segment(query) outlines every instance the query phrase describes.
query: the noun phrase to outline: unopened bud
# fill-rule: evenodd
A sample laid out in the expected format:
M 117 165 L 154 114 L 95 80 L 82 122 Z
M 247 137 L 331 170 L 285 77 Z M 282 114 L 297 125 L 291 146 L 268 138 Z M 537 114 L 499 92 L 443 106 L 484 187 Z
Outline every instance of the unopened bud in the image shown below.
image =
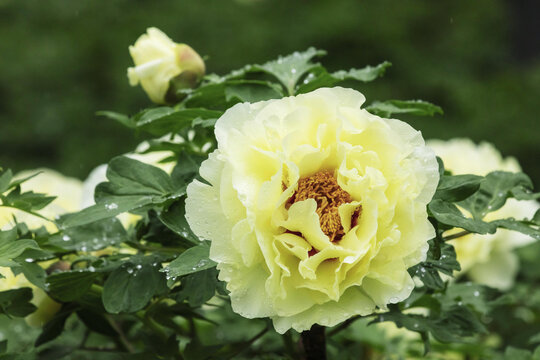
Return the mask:
M 205 72 L 205 64 L 201 57 L 189 45 L 175 43 L 165 34 L 157 28 L 148 28 L 146 34 L 141 35 L 134 45 L 128 48 L 136 66 L 128 68 L 128 76 L 131 86 L 137 86 L 139 82 L 152 101 L 159 104 L 165 103 L 166 99 L 171 100 L 170 88 L 175 91 L 179 89 L 195 87 L 201 79 Z

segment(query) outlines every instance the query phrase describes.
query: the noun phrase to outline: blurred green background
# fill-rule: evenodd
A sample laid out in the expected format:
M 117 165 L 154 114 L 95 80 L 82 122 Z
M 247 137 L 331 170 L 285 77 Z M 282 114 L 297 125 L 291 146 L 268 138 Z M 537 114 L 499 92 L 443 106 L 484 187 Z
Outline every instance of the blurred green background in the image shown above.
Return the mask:
M 153 0 L 51 0 L 0 0 L 0 164 L 16 171 L 40 167 L 49 167 L 82 179 L 97 165 L 106 162 L 113 156 L 130 150 L 142 140 L 114 121 L 94 115 L 98 110 L 111 110 L 131 114 L 151 104 L 141 89 L 129 87 L 125 69 L 132 64 L 127 49 L 149 26 L 157 26 L 176 41 L 188 43 L 207 59 L 207 71 L 221 74 L 249 63 L 258 63 L 313 46 L 327 50 L 329 55 L 321 60 L 331 70 L 363 66 L 389 60 L 394 64 L 383 79 L 360 87 L 369 101 L 391 99 L 425 99 L 443 107 L 446 115 L 433 118 L 407 119 L 428 138 L 469 137 L 476 141 L 486 140 L 493 143 L 506 155 L 516 156 L 538 187 L 540 179 L 537 109 L 540 92 L 540 33 L 536 17 L 540 10 L 539 1 L 467 0 L 416 1 L 410 0 L 296 0 Z

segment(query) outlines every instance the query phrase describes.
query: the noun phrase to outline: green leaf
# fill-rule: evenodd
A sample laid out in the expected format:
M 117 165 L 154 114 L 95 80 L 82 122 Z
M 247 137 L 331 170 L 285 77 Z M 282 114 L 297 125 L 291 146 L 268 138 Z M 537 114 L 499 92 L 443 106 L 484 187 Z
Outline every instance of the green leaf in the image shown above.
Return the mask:
M 115 314 L 123 312 L 130 313 L 135 312 L 145 307 L 153 296 L 167 289 L 166 282 L 164 274 L 159 271 L 155 258 L 149 256 L 141 258 L 133 258 L 112 272 L 105 282 L 102 296 L 103 304 L 107 312 Z
M 188 249 L 181 254 L 164 269 L 162 271 L 166 272 L 169 277 L 178 277 L 208 269 L 216 266 L 216 263 L 209 259 L 209 247 L 205 243 Z
M 103 314 L 89 309 L 84 309 L 77 311 L 77 315 L 85 325 L 89 329 L 95 332 L 108 336 L 116 336 L 117 333 L 106 319 Z
M 505 349 L 504 356 L 504 360 L 534 360 L 530 351 L 524 349 L 520 349 L 510 346 L 509 346 Z
M 160 107 L 144 111 L 136 121 L 135 125 L 137 129 L 140 129 L 156 136 L 162 136 L 171 133 L 177 133 L 182 129 L 191 126 L 194 120 L 199 119 L 203 120 L 216 119 L 222 115 L 221 111 L 210 110 L 201 108 L 180 109 L 176 109 L 168 107 Z
M 536 240 L 540 240 L 540 230 L 537 225 L 533 226 L 530 222 L 526 221 L 521 221 L 510 218 L 506 219 L 501 219 L 490 222 L 498 227 L 519 232 L 526 235 L 530 236 Z
M 37 309 L 31 302 L 33 296 L 32 289 L 26 287 L 13 290 L 9 290 L 0 292 L 0 314 L 6 314 L 7 316 L 20 317 L 25 317 Z
M 47 285 L 50 295 L 54 298 L 63 302 L 67 302 L 75 300 L 79 298 L 89 290 L 94 281 L 99 275 L 98 273 L 87 271 L 67 271 L 63 272 L 50 274 L 47 278 Z
M 1 196 L 2 205 L 8 206 L 22 210 L 28 212 L 39 210 L 43 208 L 53 201 L 57 197 L 53 196 L 47 196 L 46 194 L 36 193 L 32 191 L 21 193 L 21 190 L 19 186 L 17 186 L 5 196 Z
M 274 99 L 278 99 L 282 97 L 281 89 L 275 84 L 268 82 L 260 81 L 255 81 L 236 84 L 233 83 L 229 85 L 225 84 L 225 95 L 226 101 L 231 101 L 236 100 L 240 102 L 250 102 L 250 103 Z
M 332 73 L 328 73 L 324 67 L 319 65 L 311 69 L 298 88 L 296 92 L 297 94 L 309 92 L 322 87 L 331 87 L 341 82 L 348 80 L 354 80 L 364 82 L 369 82 L 383 76 L 387 68 L 391 66 L 390 62 L 386 61 L 376 66 L 367 66 L 361 69 L 351 69 L 348 71 L 340 71 Z
M 457 204 L 469 211 L 475 219 L 483 219 L 487 213 L 500 209 L 505 203 L 508 197 L 512 196 L 513 192 L 520 188 L 523 189 L 532 189 L 532 183 L 529 177 L 522 173 L 513 173 L 500 171 L 490 173 L 486 176 L 479 189 L 475 194 L 465 200 Z
M 23 261 L 20 266 L 25 277 L 29 281 L 36 286 L 46 291 L 46 279 L 47 275 L 45 270 L 39 265 L 33 262 L 29 262 Z
M 13 177 L 12 170 L 8 169 L 3 171 L 0 174 L 0 194 L 1 194 L 11 187 L 9 186 L 11 181 Z
M 434 238 L 434 240 L 429 240 L 430 247 L 425 261 L 410 268 L 409 272 L 412 276 L 416 274 L 426 287 L 433 289 L 444 289 L 444 282 L 438 273 L 441 272 L 452 277 L 454 271 L 458 271 L 461 269 L 459 264 L 456 259 L 456 254 L 453 246 L 450 244 L 442 242 L 437 245 Z
M 132 129 L 136 127 L 134 121 L 128 116 L 124 114 L 119 113 L 110 111 L 98 111 L 95 115 L 102 116 L 103 116 L 116 121 L 125 126 Z
M 289 95 L 294 95 L 297 81 L 310 70 L 319 65 L 310 61 L 315 57 L 319 57 L 325 55 L 325 51 L 310 48 L 303 52 L 295 52 L 291 54 L 266 63 L 261 65 L 253 65 L 246 67 L 245 71 L 263 71 L 279 80 L 287 91 Z
M 464 216 L 461 212 L 454 204 L 437 199 L 436 199 L 429 202 L 428 208 L 432 216 L 441 223 L 455 227 L 464 229 L 472 232 L 481 234 L 494 233 L 496 230 L 496 224 L 487 223 L 481 220 L 468 218 Z
M 66 321 L 73 311 L 73 307 L 68 305 L 63 307 L 51 320 L 44 325 L 42 332 L 36 340 L 34 346 L 37 347 L 43 344 L 53 340 L 59 336 L 63 332 Z
M 0 354 L 3 354 L 7 352 L 7 340 L 4 340 L 0 341 Z
M 196 245 L 200 243 L 200 241 L 196 235 L 192 231 L 185 217 L 185 204 L 183 200 L 181 200 L 172 204 L 167 210 L 162 212 L 159 216 L 160 221 L 174 232 L 182 237 L 187 240 Z
M 366 107 L 366 110 L 376 115 L 383 117 L 389 117 L 395 114 L 408 114 L 420 116 L 432 116 L 436 114 L 444 114 L 440 107 L 425 101 L 419 100 L 389 100 L 382 102 L 376 102 Z
M 113 159 L 109 162 L 106 175 L 109 182 L 101 184 L 101 191 L 108 194 L 123 195 L 160 195 L 174 192 L 174 187 L 168 174 L 159 168 L 124 156 L 120 156 Z M 96 202 L 100 200 L 99 194 L 96 194 Z
M 181 289 L 176 295 L 175 299 L 178 303 L 187 300 L 190 305 L 194 307 L 199 306 L 211 299 L 215 294 L 218 283 L 217 275 L 218 271 L 214 267 L 190 274 L 182 278 Z
M 97 185 L 95 195 L 97 204 L 87 208 L 77 213 L 62 216 L 58 222 L 60 228 L 65 229 L 76 226 L 84 225 L 104 219 L 113 217 L 121 213 L 138 209 L 148 205 L 160 205 L 169 200 L 174 200 L 185 195 L 185 185 L 179 186 L 173 182 L 168 174 L 159 168 L 122 156 L 111 159 L 107 172 L 108 182 Z
M 482 314 L 486 314 L 492 309 L 486 299 L 487 288 L 481 285 L 468 282 L 469 283 L 455 283 L 448 286 L 444 294 L 434 294 L 433 296 L 440 302 L 442 307 L 441 311 L 445 311 L 452 308 L 455 304 L 466 305 L 478 312 Z
M 92 223 L 75 227 L 69 228 L 60 233 L 54 235 L 49 238 L 49 243 L 67 250 L 89 251 L 93 251 L 108 247 L 117 245 L 127 240 L 127 235 L 124 228 L 118 219 L 114 218 L 110 218 Z
M 528 343 L 531 344 L 540 343 L 540 333 L 536 333 L 538 334 L 532 336 L 531 338 L 530 336 Z
M 12 266 L 17 264 L 11 260 L 17 257 L 21 254 L 27 249 L 31 248 L 35 249 L 39 249 L 38 244 L 33 240 L 26 239 L 16 240 L 12 237 L 14 231 L 5 231 L 0 233 L 1 234 L 0 239 L 0 266 Z
M 455 175 L 451 176 L 447 175 L 443 175 L 440 179 L 436 192 L 433 198 L 435 199 L 439 199 L 450 202 L 454 202 L 464 200 L 476 192 L 479 188 L 484 178 L 480 176 L 472 175 Z

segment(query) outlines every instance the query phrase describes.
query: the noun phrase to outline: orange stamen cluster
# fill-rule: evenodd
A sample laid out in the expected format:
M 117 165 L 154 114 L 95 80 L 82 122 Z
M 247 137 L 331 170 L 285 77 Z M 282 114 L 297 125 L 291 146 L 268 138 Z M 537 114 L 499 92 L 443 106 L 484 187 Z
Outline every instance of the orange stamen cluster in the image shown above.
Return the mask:
M 352 197 L 338 185 L 337 181 L 333 174 L 329 171 L 322 171 L 308 177 L 303 178 L 299 180 L 297 189 L 291 198 L 287 201 L 287 208 L 296 202 L 308 199 L 314 199 L 318 205 L 316 211 L 319 216 L 321 230 L 329 237 L 331 241 L 339 241 L 345 234 L 344 230 L 338 210 L 339 206 L 353 201 Z

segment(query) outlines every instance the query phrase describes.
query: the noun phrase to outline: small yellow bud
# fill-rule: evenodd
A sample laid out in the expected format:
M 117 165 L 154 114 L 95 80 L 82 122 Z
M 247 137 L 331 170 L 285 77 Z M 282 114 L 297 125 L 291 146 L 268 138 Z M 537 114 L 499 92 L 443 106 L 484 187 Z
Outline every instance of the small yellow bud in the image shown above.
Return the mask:
M 159 104 L 164 104 L 172 81 L 175 89 L 195 87 L 205 73 L 205 64 L 201 57 L 189 45 L 175 43 L 165 34 L 157 28 L 148 28 L 146 34 L 141 35 L 133 45 L 128 48 L 136 66 L 128 68 L 128 77 L 131 86 L 141 85 L 152 101 Z

